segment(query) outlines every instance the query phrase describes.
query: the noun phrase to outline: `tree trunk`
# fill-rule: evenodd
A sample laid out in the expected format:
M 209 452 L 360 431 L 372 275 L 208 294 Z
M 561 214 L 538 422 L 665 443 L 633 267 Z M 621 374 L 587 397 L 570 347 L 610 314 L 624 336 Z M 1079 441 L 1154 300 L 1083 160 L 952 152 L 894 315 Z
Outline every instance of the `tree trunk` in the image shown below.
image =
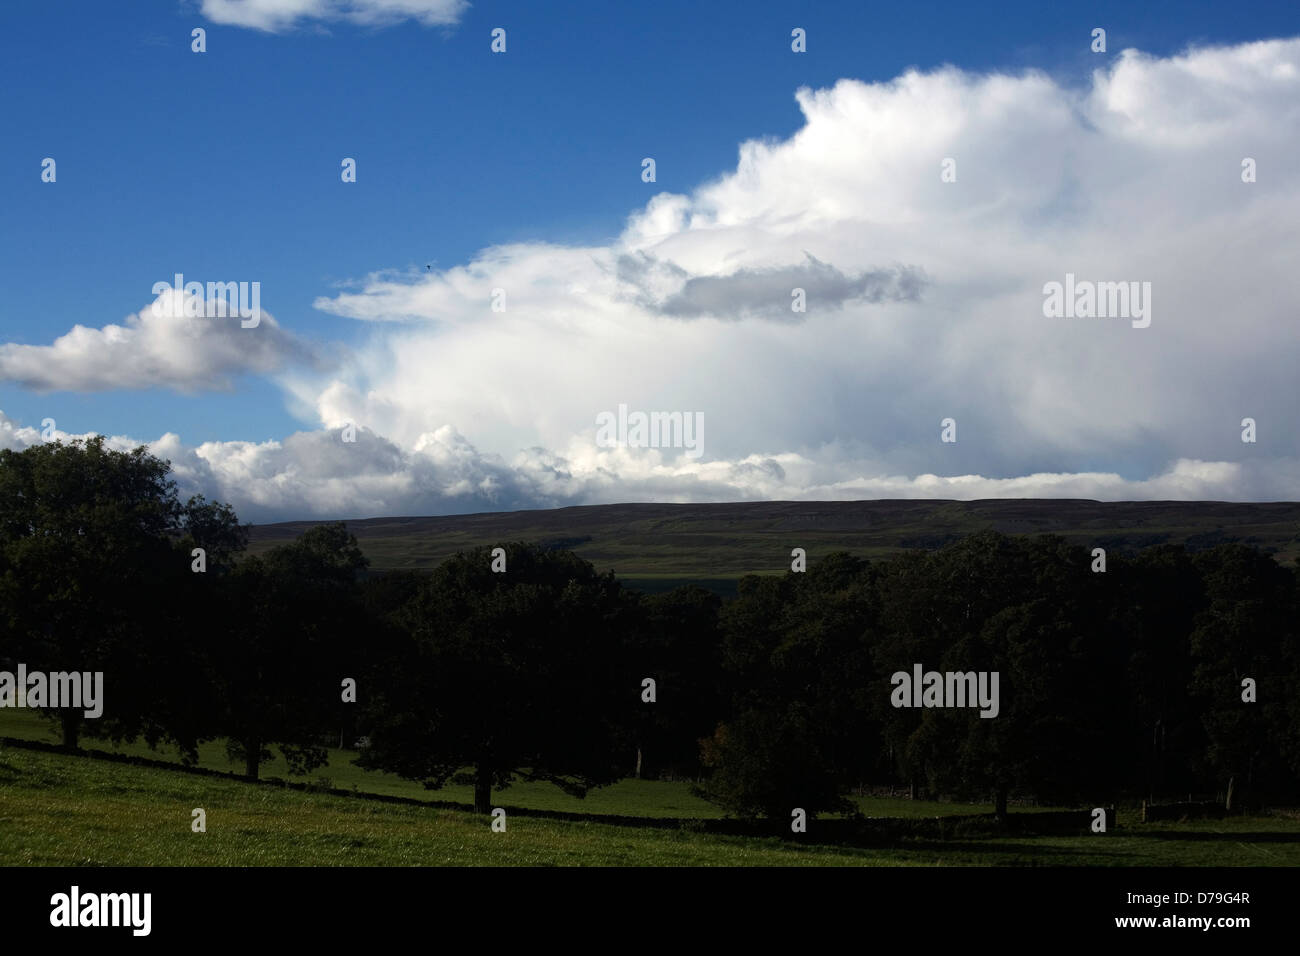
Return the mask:
M 80 724 L 82 716 L 74 711 L 64 711 L 60 716 L 62 732 L 62 746 L 69 750 L 76 750 L 78 746 Z
M 251 779 L 257 780 L 259 775 L 261 743 L 259 738 L 254 740 L 246 740 L 244 743 L 246 766 L 246 776 Z
M 1233 808 L 1235 777 L 1229 779 L 1225 803 L 1225 811 L 1231 813 Z
M 637 747 L 635 769 L 634 775 L 636 779 L 641 779 L 642 773 L 642 751 L 640 747 Z
M 474 791 L 474 809 L 476 813 L 485 814 L 491 814 L 491 771 L 485 764 L 480 764 L 477 769 Z
M 918 799 L 918 785 L 914 776 L 910 781 L 910 799 L 914 801 Z
M 1156 803 L 1156 764 L 1160 750 L 1160 721 L 1156 721 L 1151 728 L 1151 751 L 1147 758 L 1147 800 Z
M 1007 812 L 1008 792 L 1006 788 L 1000 788 L 996 791 L 995 802 L 995 815 L 1000 820 L 1005 820 L 1007 816 Z

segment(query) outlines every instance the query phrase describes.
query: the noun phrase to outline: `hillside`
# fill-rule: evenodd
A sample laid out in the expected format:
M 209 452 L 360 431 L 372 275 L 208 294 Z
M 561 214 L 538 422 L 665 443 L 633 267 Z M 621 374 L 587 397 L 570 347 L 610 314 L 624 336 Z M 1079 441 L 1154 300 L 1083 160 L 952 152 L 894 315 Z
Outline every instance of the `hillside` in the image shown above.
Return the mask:
M 539 541 L 574 551 L 601 570 L 612 570 L 629 583 L 652 591 L 692 580 L 726 593 L 743 574 L 784 572 L 792 547 L 805 547 L 811 560 L 838 549 L 877 559 L 911 548 L 934 548 L 973 532 L 990 529 L 1009 534 L 1055 533 L 1081 544 L 1128 552 L 1159 543 L 1180 543 L 1199 549 L 1230 540 L 1258 545 L 1288 564 L 1300 555 L 1300 503 L 1148 502 L 1103 502 L 1073 499 L 910 500 L 697 504 L 623 504 L 435 517 L 376 518 L 346 522 L 376 570 L 428 569 L 460 550 L 512 540 Z M 303 521 L 254 526 L 249 549 L 255 553 L 292 539 L 319 522 Z

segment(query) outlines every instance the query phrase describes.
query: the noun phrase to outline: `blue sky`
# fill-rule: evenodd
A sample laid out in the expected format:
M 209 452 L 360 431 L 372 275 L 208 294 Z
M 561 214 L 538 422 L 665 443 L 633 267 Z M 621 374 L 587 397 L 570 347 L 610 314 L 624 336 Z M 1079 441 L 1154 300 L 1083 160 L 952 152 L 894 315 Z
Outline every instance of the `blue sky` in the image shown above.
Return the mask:
M 470 4 L 451 23 L 430 26 L 413 19 L 357 24 L 319 2 L 318 15 L 281 24 L 274 32 L 220 21 L 240 17 L 239 3 L 153 1 L 9 4 L 0 9 L 0 81 L 6 91 L 0 165 L 3 258 L 0 342 L 45 347 L 78 324 L 99 329 L 147 306 L 152 285 L 182 271 L 188 278 L 260 280 L 263 306 L 284 330 L 327 349 L 370 349 L 377 324 L 312 303 L 373 286 L 372 273 L 444 272 L 473 262 L 483 249 L 504 245 L 611 246 L 655 193 L 688 194 L 735 171 L 742 141 L 785 142 L 806 125 L 796 89 L 831 89 L 842 77 L 883 85 L 913 67 L 925 74 L 949 63 L 969 77 L 1043 71 L 1064 91 L 1087 90 L 1093 70 L 1110 68 L 1124 47 L 1161 59 L 1192 48 L 1295 36 L 1300 18 L 1294 3 L 1003 4 L 995 13 L 975 4 L 610 3 Z M 80 390 L 75 375 L 51 391 L 0 380 L 0 408 L 10 422 L 33 428 L 50 416 L 66 434 L 100 432 L 149 442 L 170 431 L 189 448 L 204 442 L 267 442 L 328 424 L 302 388 L 256 371 L 235 375 L 232 390 L 175 388 L 141 379 L 135 386 Z M 1134 479 L 1160 467 L 1120 444 L 1099 443 L 1066 456 L 1001 451 L 980 470 L 1003 478 L 1038 470 L 1112 469 Z M 815 444 L 867 442 L 870 459 L 889 445 L 849 432 L 818 434 Z M 507 54 L 491 54 L 489 32 L 498 25 L 508 31 Z M 1106 55 L 1088 50 L 1093 26 L 1108 28 Z M 357 183 L 339 182 L 342 156 L 358 162 Z M 190 52 L 190 29 L 207 29 L 207 53 Z M 808 53 L 790 52 L 790 29 L 808 32 Z M 57 183 L 40 182 L 40 160 L 57 159 Z M 639 179 L 643 156 L 656 157 L 657 183 Z M 493 443 L 462 422 L 446 422 L 475 443 Z M 775 440 L 751 453 L 774 454 L 792 443 Z

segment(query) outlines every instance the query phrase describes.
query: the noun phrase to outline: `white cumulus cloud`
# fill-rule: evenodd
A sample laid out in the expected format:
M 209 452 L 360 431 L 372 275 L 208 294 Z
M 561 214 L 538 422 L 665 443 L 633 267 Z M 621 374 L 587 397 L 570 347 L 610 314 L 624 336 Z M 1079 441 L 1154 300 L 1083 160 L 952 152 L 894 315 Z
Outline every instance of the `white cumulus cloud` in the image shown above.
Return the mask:
M 203 15 L 214 23 L 254 28 L 268 32 L 279 32 L 308 21 L 347 21 L 366 26 L 382 26 L 409 19 L 426 26 L 444 26 L 456 24 L 469 4 L 464 0 L 202 0 L 200 9 Z
M 316 423 L 280 441 L 185 444 L 177 434 L 155 440 L 185 486 L 231 502 L 249 519 L 463 512 L 634 500 L 687 501 L 901 497 L 1281 500 L 1300 498 L 1300 327 L 1296 322 L 1300 244 L 1300 39 L 1198 49 L 1164 59 L 1126 50 L 1079 89 L 1039 72 L 975 74 L 948 67 L 873 84 L 851 79 L 794 94 L 805 122 L 790 138 L 742 143 L 735 168 L 687 194 L 660 193 L 630 215 L 616 240 L 582 246 L 536 242 L 494 247 L 442 273 L 373 273 L 355 291 L 316 300 L 317 309 L 366 322 L 367 340 L 338 367 L 292 361 L 288 344 L 259 354 L 239 328 L 196 349 L 139 319 L 42 347 L 0 346 L 0 376 L 35 387 L 80 380 L 112 385 L 222 381 L 237 371 L 275 367 L 296 408 L 314 409 Z M 1043 287 L 1070 274 L 1084 281 L 1151 283 L 1150 327 L 1135 329 L 1127 318 L 1046 318 Z M 620 408 L 702 415 L 703 451 L 598 446 L 596 417 Z M 3 419 L 0 441 L 14 448 L 35 433 Z M 342 8 L 304 1 L 261 5 L 266 10 Z M 939 441 L 944 418 L 957 420 L 957 442 Z M 1257 442 L 1241 441 L 1244 418 L 1255 419 Z M 1257 182 L 1242 182 L 1244 159 L 1255 160 Z M 357 442 L 341 442 L 340 428 L 356 424 Z M 949 159 L 957 180 L 940 177 Z
M 145 443 L 153 454 L 170 461 L 181 495 L 200 494 L 233 504 L 241 519 L 262 522 L 310 517 L 336 518 L 469 513 L 633 501 L 708 502 L 755 500 L 837 500 L 887 498 L 1061 498 L 1111 500 L 1295 500 L 1300 497 L 1300 462 L 1173 461 L 1150 477 L 1130 481 L 1115 473 L 1038 473 L 1009 479 L 976 475 L 874 475 L 872 463 L 843 459 L 831 448 L 812 458 L 791 454 L 699 462 L 621 448 L 583 450 L 574 458 L 539 448 L 525 449 L 508 460 L 479 450 L 453 427 L 447 425 L 422 436 L 410 450 L 361 428 L 352 442 L 344 441 L 341 428 L 306 431 L 268 442 L 223 441 L 190 446 L 172 432 L 148 442 L 121 435 L 109 437 L 108 445 L 123 451 Z M 0 448 L 22 449 L 44 440 L 36 428 L 21 426 L 0 412 Z M 56 431 L 49 437 L 65 441 L 85 436 Z
M 94 328 L 77 325 L 48 345 L 0 344 L 0 380 L 38 391 L 88 391 L 164 387 L 187 393 L 232 389 L 234 379 L 241 374 L 265 375 L 297 363 L 319 368 L 324 365 L 315 348 L 279 326 L 270 314 L 262 311 L 256 324 L 245 327 L 238 315 L 185 315 L 186 311 L 203 313 L 213 301 L 168 290 L 140 311 L 127 316 L 123 323 Z
M 1295 269 L 1300 191 L 1300 39 L 1198 49 L 1164 59 L 1126 50 L 1084 88 L 1071 88 L 1040 72 L 978 75 L 949 67 L 874 84 L 853 80 L 795 94 L 806 121 L 789 139 L 744 142 L 736 168 L 687 195 L 660 193 L 633 214 L 616 242 L 586 248 L 536 243 L 497 247 L 440 274 L 374 275 L 355 292 L 317 300 L 319 309 L 376 323 L 369 346 L 346 373 L 293 386 L 326 423 L 357 421 L 408 449 L 427 431 L 449 422 L 484 451 L 508 457 L 522 448 L 545 447 L 580 461 L 593 442 L 595 415 L 618 407 L 701 413 L 708 424 L 705 463 L 836 455 L 890 494 L 888 475 L 985 475 L 991 481 L 1068 482 L 1070 476 L 1119 476 L 1139 496 L 1197 481 L 1176 462 L 1241 463 L 1214 487 L 1256 494 L 1250 475 L 1299 457 L 1298 397 L 1300 271 Z M 1126 319 L 1044 317 L 1044 286 L 1069 274 L 1086 281 L 1151 283 L 1151 325 L 1139 330 Z M 958 422 L 958 442 L 940 443 L 940 420 Z M 1258 422 L 1258 443 L 1241 443 L 1241 420 Z M 1257 182 L 1242 182 L 1242 160 L 1257 163 Z M 791 311 L 796 286 L 806 295 L 807 312 Z M 955 161 L 956 182 L 940 177 L 947 159 Z M 679 484 L 702 494 L 699 475 Z

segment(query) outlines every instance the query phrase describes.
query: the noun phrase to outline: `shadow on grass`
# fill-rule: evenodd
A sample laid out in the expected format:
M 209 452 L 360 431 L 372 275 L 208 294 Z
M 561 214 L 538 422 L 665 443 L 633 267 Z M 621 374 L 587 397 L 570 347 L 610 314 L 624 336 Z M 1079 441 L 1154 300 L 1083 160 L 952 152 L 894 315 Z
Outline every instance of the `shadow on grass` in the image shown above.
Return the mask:
M 1118 865 L 1124 865 L 1122 861 L 1140 854 L 1114 846 L 1108 849 L 1099 848 L 1095 841 L 1080 847 L 1047 846 L 1031 843 L 990 842 L 959 840 L 952 841 L 934 840 L 909 840 L 874 846 L 870 848 L 920 853 L 934 853 L 937 857 L 962 859 L 966 857 L 979 858 L 978 862 L 994 865 L 1019 866 L 1027 858 L 1050 858 L 1052 862 L 1043 865 L 1060 866 L 1060 858 L 1073 857 L 1094 859 L 1100 856 L 1114 857 Z
M 1215 841 L 1253 843 L 1300 843 L 1300 832 L 1293 833 L 1272 831 L 1261 832 L 1257 831 L 1152 831 L 1141 833 L 1143 837 L 1161 840 L 1192 841 Z
M 771 838 L 794 844 L 929 853 L 942 857 L 983 857 L 1013 865 L 1019 859 L 1112 856 L 1118 863 L 1141 854 L 1118 846 L 1106 847 L 1106 839 L 1089 840 L 1087 846 L 1069 847 L 1023 842 L 1023 837 L 1088 835 L 1089 811 L 1056 811 L 1014 814 L 1002 821 L 989 814 L 910 818 L 818 819 L 816 836 L 791 834 L 785 821 L 751 821 L 723 818 L 653 817 L 536 809 L 505 806 L 512 815 L 576 823 L 683 831 L 724 836 Z M 235 773 L 182 765 L 172 762 L 95 750 L 68 751 L 59 745 L 0 736 L 0 745 L 197 776 L 220 778 L 252 786 L 271 787 L 377 803 L 417 806 L 471 813 L 471 804 L 338 789 L 311 782 L 298 783 L 276 778 L 253 780 Z M 1300 833 L 1173 831 L 1151 830 L 1124 834 L 1167 841 L 1213 841 L 1255 843 L 1300 843 Z M 0 761 L 0 778 L 10 782 L 23 776 L 13 765 Z

